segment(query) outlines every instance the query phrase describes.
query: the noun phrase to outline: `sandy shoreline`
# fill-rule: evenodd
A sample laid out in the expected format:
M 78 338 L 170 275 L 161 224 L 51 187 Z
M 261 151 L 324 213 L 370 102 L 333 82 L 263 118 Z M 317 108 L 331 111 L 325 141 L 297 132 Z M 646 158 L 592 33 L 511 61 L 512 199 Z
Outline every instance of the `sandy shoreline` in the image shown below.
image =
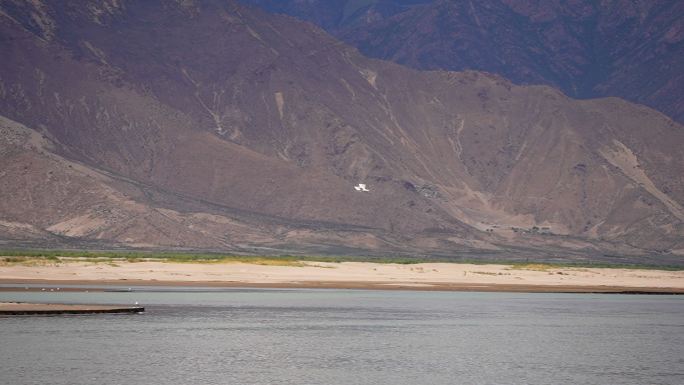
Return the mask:
M 79 262 L 67 262 L 51 265 L 28 266 L 17 264 L 0 266 L 0 283 L 18 287 L 23 283 L 45 284 L 118 285 L 152 285 L 287 288 L 332 288 L 471 291 L 558 292 L 641 292 L 684 293 L 684 271 L 590 268 L 567 268 L 545 267 L 537 269 L 524 269 L 503 265 L 483 265 L 440 263 L 430 263 L 406 265 L 359 262 L 326 263 L 322 262 L 303 262 L 297 266 L 279 266 L 242 263 L 171 263 L 158 261 L 136 262 L 118 262 L 114 264 Z

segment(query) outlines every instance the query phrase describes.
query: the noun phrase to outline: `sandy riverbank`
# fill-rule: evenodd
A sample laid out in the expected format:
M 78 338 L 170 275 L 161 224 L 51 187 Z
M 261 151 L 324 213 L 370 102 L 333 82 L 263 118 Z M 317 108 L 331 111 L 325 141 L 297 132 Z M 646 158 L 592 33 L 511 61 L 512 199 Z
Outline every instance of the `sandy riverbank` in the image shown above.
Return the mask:
M 135 285 L 149 284 L 258 287 L 347 288 L 486 291 L 599 292 L 632 291 L 684 293 L 684 271 L 673 271 L 591 268 L 567 268 L 545 267 L 528 269 L 503 265 L 484 265 L 437 263 L 414 264 L 410 265 L 357 262 L 330 263 L 316 262 L 303 262 L 295 266 L 278 266 L 241 263 L 171 263 L 158 261 L 132 262 L 121 261 L 114 264 L 100 263 L 76 262 L 30 266 L 18 264 L 0 265 L 0 283 L 16 283 L 110 284 Z

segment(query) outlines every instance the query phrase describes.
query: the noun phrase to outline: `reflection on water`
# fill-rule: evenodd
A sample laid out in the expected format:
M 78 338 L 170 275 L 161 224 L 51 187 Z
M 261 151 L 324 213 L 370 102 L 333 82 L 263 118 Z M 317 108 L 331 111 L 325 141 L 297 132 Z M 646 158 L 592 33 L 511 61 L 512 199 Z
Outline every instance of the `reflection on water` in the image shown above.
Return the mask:
M 151 288 L 131 287 L 131 291 L 103 292 L 0 292 L 0 301 L 131 304 L 138 302 L 148 308 L 144 315 L 108 315 L 0 318 L 0 383 L 7 384 L 467 384 L 550 384 L 571 383 L 594 384 L 684 384 L 684 298 L 676 296 L 657 296 L 377 291 L 184 288 Z

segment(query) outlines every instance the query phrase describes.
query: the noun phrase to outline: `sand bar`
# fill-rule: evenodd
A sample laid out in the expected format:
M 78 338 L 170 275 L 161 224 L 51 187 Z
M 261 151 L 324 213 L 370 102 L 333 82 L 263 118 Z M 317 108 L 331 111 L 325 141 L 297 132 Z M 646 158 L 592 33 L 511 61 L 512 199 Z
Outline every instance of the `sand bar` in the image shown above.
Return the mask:
M 684 271 L 671 271 L 603 268 L 570 268 L 544 267 L 533 269 L 502 265 L 481 265 L 448 263 L 400 264 L 383 264 L 363 262 L 328 263 L 324 262 L 302 262 L 294 266 L 279 266 L 229 262 L 223 263 L 175 263 L 159 261 L 102 263 L 72 262 L 54 264 L 34 265 L 9 264 L 0 266 L 0 283 L 9 284 L 33 283 L 151 285 L 178 285 L 239 287 L 318 288 L 490 291 L 577 292 L 643 292 L 684 293 Z

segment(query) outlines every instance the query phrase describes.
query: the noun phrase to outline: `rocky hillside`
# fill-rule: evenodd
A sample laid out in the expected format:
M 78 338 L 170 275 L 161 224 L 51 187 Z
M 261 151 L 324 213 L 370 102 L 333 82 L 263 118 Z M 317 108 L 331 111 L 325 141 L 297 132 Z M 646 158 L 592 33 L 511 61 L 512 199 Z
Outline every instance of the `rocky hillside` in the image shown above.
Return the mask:
M 578 102 L 546 86 L 519 87 L 500 77 L 477 72 L 421 72 L 390 63 L 369 59 L 310 24 L 248 8 L 231 1 L 184 1 L 161 3 L 126 1 L 16 1 L 3 1 L 0 10 L 0 45 L 5 57 L 0 63 L 0 196 L 0 237 L 6 245 L 71 245 L 95 247 L 150 247 L 229 250 L 266 253 L 305 252 L 434 255 L 449 257 L 546 258 L 675 261 L 684 253 L 684 128 L 658 112 L 614 98 Z M 357 183 L 365 183 L 370 191 L 356 191 Z
M 430 0 L 307 1 L 289 0 L 242 0 L 271 11 L 292 15 L 317 24 L 343 40 L 359 48 L 365 55 L 390 60 L 416 68 L 454 70 L 475 69 L 499 74 L 518 84 L 547 84 L 561 89 L 567 95 L 579 98 L 615 96 L 656 108 L 680 122 L 684 121 L 684 2 L 676 0 L 623 0 L 597 1 L 480 0 L 476 1 Z

